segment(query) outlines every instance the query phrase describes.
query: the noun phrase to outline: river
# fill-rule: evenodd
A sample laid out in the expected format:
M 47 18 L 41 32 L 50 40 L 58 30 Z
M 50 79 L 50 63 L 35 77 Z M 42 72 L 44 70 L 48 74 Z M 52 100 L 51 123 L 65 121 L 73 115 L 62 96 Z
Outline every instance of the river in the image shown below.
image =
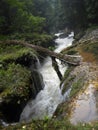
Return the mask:
M 25 121 L 27 122 L 32 120 L 33 119 L 44 119 L 46 117 L 51 118 L 57 107 L 63 100 L 63 95 L 62 97 L 61 91 L 59 85 L 60 87 L 60 81 L 58 77 L 56 72 L 55 71 L 52 66 L 52 62 L 50 57 L 47 57 L 45 60 L 43 65 L 39 68 L 39 72 L 42 74 L 45 85 L 44 89 L 39 92 L 35 99 L 36 100 L 30 100 L 25 107 L 20 117 L 20 121 Z M 55 52 L 59 53 L 62 50 L 67 47 L 72 45 L 73 37 L 73 31 L 68 37 L 64 38 L 59 38 L 59 37 L 55 40 L 56 44 L 56 47 Z M 57 60 L 59 67 L 60 70 L 62 74 L 63 75 L 67 67 L 61 64 L 62 63 L 58 60 Z M 59 33 L 55 35 L 58 36 L 61 34 Z

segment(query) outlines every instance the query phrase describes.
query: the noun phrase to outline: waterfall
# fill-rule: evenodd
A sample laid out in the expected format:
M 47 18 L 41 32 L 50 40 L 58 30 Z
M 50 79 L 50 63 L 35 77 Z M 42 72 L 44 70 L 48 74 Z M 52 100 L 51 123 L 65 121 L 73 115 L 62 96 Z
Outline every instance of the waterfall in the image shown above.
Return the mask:
M 52 117 L 52 116 L 56 109 L 58 105 L 59 104 L 63 101 L 63 97 L 61 93 L 60 86 L 59 88 L 60 82 L 60 81 L 55 71 L 52 66 L 52 62 L 50 57 L 47 57 L 44 62 L 43 66 L 39 68 L 39 72 L 42 74 L 45 85 L 44 89 L 39 92 L 35 99 L 36 100 L 32 100 L 28 102 L 23 111 L 21 114 L 20 119 L 20 121 L 25 121 L 27 122 L 32 120 L 33 119 L 43 119 L 46 117 L 44 116 Z M 71 45 L 72 45 L 73 37 L 69 37 L 65 38 L 57 38 L 55 41 L 57 44 L 55 52 L 59 53 L 61 50 Z M 59 60 L 57 60 L 60 70 L 63 76 L 65 70 L 66 70 L 67 67 L 63 66 Z M 60 34 L 56 34 L 58 37 L 61 33 Z
M 37 63 L 36 62 L 36 67 L 38 70 L 41 66 L 41 65 L 40 61 L 38 57 L 36 57 Z

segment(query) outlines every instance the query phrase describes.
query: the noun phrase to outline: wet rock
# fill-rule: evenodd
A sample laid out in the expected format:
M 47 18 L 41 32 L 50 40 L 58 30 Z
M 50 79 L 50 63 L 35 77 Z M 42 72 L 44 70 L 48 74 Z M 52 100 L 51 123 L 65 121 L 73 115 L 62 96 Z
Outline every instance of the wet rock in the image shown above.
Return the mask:
M 80 65 L 75 67 L 75 68 L 70 71 L 69 72 L 65 78 L 62 83 L 62 88 L 61 86 L 63 94 L 63 95 L 68 92 L 68 88 L 71 88 L 71 90 L 69 94 L 69 100 L 63 100 L 65 101 L 64 103 L 59 105 L 57 109 L 57 114 L 56 112 L 57 117 L 60 117 L 62 114 L 62 118 L 66 118 L 66 113 L 68 112 L 70 113 L 71 108 L 72 108 L 74 104 L 75 106 L 74 102 L 73 104 L 70 103 L 73 102 L 75 99 L 76 101 L 76 96 L 81 92 L 85 90 L 85 85 L 86 87 L 88 83 L 93 83 L 95 80 L 98 84 L 98 67 L 97 62 L 88 62 L 88 60 L 83 61 L 84 57 L 82 57 L 82 60 Z M 98 40 L 98 29 L 94 30 L 90 31 L 92 30 L 90 30 L 86 32 L 85 36 L 84 36 L 77 42 L 77 46 L 73 46 L 73 48 L 78 49 L 76 50 L 80 52 L 79 49 L 81 49 L 82 45 L 84 45 L 83 51 L 86 48 L 86 52 L 89 50 L 91 50 L 88 52 L 96 55 L 94 56 L 98 56 L 97 54 L 98 50 L 97 44 Z M 88 92 L 87 92 L 85 93 L 84 93 L 87 98 L 90 96 Z M 91 59 L 90 55 L 88 55 L 89 57 L 87 58 Z M 96 103 L 97 101 L 97 95 L 96 97 Z M 66 75 L 67 71 L 66 71 L 65 75 Z M 97 59 L 98 61 L 98 58 L 96 57 Z M 80 101 L 83 99 L 79 98 L 81 99 Z M 97 105 L 98 107 L 98 104 L 96 104 Z M 85 47 L 87 47 L 89 48 L 87 48 Z M 79 107 L 78 105 L 77 107 Z M 95 94 L 96 96 L 96 93 Z M 77 119 L 78 121 L 78 118 Z
M 2 81 L 0 82 L 1 84 L 2 89 L 2 93 L 0 95 L 0 110 L 2 113 L 4 119 L 8 122 L 15 122 L 19 121 L 19 118 L 22 111 L 24 107 L 30 98 L 35 98 L 38 93 L 42 88 L 43 90 L 44 85 L 42 76 L 38 71 L 34 70 L 33 71 L 32 73 L 28 70 L 27 69 L 22 67 L 21 65 L 17 65 L 13 64 L 14 65 L 9 66 L 8 70 L 4 70 L 4 74 L 2 78 L 1 76 Z M 3 80 L 4 78 L 5 82 Z M 6 79 L 8 80 L 5 80 Z
M 59 38 L 64 38 L 68 36 L 68 34 L 66 33 L 62 33 L 64 34 L 60 34 Z
M 39 91 L 43 89 L 44 88 L 44 84 L 42 75 L 36 70 L 33 70 L 32 75 L 32 83 L 31 87 L 32 93 L 32 97 L 35 98 Z
M 10 123 L 19 121 L 19 118 L 21 113 L 23 109 L 26 104 L 32 97 L 35 98 L 37 94 L 43 87 L 41 74 L 38 72 L 34 70 L 37 62 L 37 56 L 33 50 L 31 51 L 30 49 L 23 47 L 19 45 L 11 45 L 3 44 L 5 45 L 0 44 L 1 50 L 2 50 L 0 54 L 0 113 L 0 117 L 1 121 L 2 119 L 6 122 Z M 30 68 L 32 65 L 32 69 Z

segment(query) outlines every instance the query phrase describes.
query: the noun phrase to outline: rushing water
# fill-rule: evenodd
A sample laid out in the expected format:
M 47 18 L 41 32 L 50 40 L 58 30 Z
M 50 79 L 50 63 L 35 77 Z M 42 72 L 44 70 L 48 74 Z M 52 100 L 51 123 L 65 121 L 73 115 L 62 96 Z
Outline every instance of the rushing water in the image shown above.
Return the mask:
M 60 86 L 59 88 L 60 82 L 60 81 L 55 71 L 52 66 L 52 62 L 50 57 L 47 57 L 44 62 L 43 66 L 39 68 L 39 72 L 42 74 L 45 85 L 44 89 L 40 91 L 36 97 L 36 99 L 34 100 L 29 101 L 23 111 L 20 117 L 20 121 L 27 121 L 27 122 L 31 120 L 32 119 L 42 119 L 46 117 L 44 116 L 52 117 L 52 116 L 58 105 L 59 104 L 63 101 L 63 97 L 61 93 Z M 71 33 L 71 37 L 63 38 L 57 38 L 55 42 L 57 43 L 56 49 L 55 52 L 59 53 L 61 50 L 71 45 L 73 40 L 73 33 Z M 64 74 L 64 72 L 66 69 L 66 67 L 62 66 L 59 60 L 57 60 L 61 73 Z M 55 34 L 58 36 L 61 34 Z

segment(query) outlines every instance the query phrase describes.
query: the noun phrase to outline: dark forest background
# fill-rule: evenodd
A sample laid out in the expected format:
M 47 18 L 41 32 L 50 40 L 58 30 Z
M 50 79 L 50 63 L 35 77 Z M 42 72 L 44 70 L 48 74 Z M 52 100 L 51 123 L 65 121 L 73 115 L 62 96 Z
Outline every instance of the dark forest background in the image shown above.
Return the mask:
M 66 28 L 75 30 L 76 29 L 83 29 L 92 26 L 96 26 L 98 23 L 98 12 L 97 14 L 98 8 L 98 0 L 1 0 L 0 3 L 0 35 L 7 35 L 19 33 L 19 34 L 26 33 L 33 33 L 35 32 L 39 34 L 42 33 L 49 33 L 58 31 Z

